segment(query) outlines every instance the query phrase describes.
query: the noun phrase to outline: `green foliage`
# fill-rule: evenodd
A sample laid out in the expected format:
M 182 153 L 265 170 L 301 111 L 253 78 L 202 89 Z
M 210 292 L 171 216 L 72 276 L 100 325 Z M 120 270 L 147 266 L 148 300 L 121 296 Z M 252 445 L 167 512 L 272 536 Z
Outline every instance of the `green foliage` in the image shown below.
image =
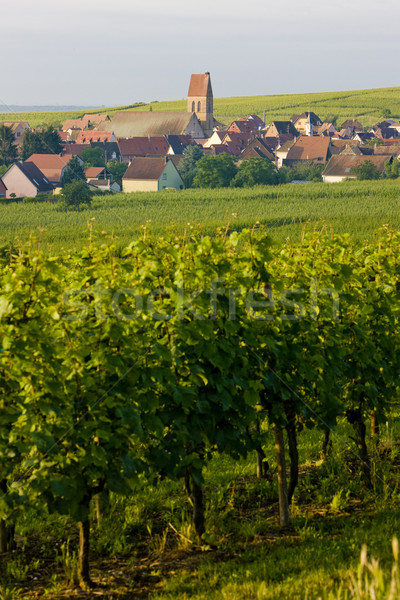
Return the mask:
M 115 181 L 122 185 L 122 179 L 127 169 L 127 165 L 123 162 L 119 162 L 114 159 L 112 159 L 106 164 L 107 168 L 111 173 Z
M 370 146 L 382 146 L 384 145 L 384 141 L 380 138 L 376 137 L 373 137 L 365 142 L 365 145 Z
M 68 163 L 62 175 L 61 180 L 61 186 L 63 187 L 75 181 L 79 181 L 86 182 L 86 179 L 83 166 L 76 156 L 73 156 Z
M 400 176 L 400 162 L 395 156 L 392 161 L 387 161 L 385 164 L 385 172 L 386 176 L 390 179 L 398 179 Z
M 279 183 L 279 177 L 275 165 L 264 159 L 260 158 L 251 158 L 248 160 L 242 162 L 234 178 L 232 179 L 231 184 L 234 187 L 251 187 L 255 185 L 275 185 Z
M 0 178 L 8 169 L 8 165 L 0 165 Z
M 322 182 L 322 173 L 326 165 L 318 165 L 310 161 L 301 161 L 291 168 L 284 165 L 279 169 L 279 174 L 281 183 L 289 183 L 295 180 L 303 181 Z
M 11 164 L 17 160 L 18 154 L 18 150 L 15 144 L 14 135 L 10 127 L 5 126 L 0 124 L 0 167 L 4 165 L 7 167 Z
M 53 125 L 47 125 L 38 131 L 28 130 L 25 132 L 22 144 L 21 155 L 22 159 L 25 160 L 29 158 L 33 154 L 60 154 L 62 151 L 61 139 L 58 132 Z
M 337 185 L 315 184 L 268 186 L 253 188 L 222 188 L 217 190 L 195 189 L 163 192 L 107 195 L 93 198 L 91 208 L 81 212 L 60 213 L 55 203 L 23 205 L 9 200 L 0 205 L 0 245 L 29 239 L 30 231 L 40 231 L 43 247 L 50 253 L 64 253 L 84 246 L 87 235 L 87 219 L 95 219 L 96 229 L 113 236 L 118 247 L 123 247 L 142 234 L 143 226 L 154 235 L 163 235 L 168 230 L 182 236 L 189 227 L 201 227 L 205 233 L 212 233 L 216 228 L 229 226 L 230 230 L 252 227 L 258 222 L 276 242 L 280 242 L 288 238 L 294 242 L 300 240 L 304 231 L 328 227 L 339 233 L 350 233 L 354 239 L 361 241 L 377 239 L 377 230 L 386 222 L 393 228 L 400 228 L 400 215 L 397 207 L 398 181 L 384 179 L 376 181 L 348 181 Z
M 91 206 L 91 193 L 86 183 L 82 181 L 74 180 L 69 183 L 65 184 L 59 196 L 61 204 L 65 209 L 79 210 L 83 206 Z
M 80 155 L 85 164 L 85 168 L 92 166 L 93 167 L 105 167 L 105 153 L 103 149 L 99 147 L 89 147 L 84 149 Z
M 224 153 L 217 156 L 204 156 L 197 162 L 196 173 L 193 180 L 193 187 L 204 188 L 211 188 L 228 187 L 238 171 L 235 163 L 236 157 Z
M 357 179 L 361 181 L 366 180 L 375 180 L 380 178 L 380 173 L 378 169 L 371 160 L 367 160 L 352 168 L 351 172 L 357 174 Z
M 198 162 L 203 156 L 203 149 L 197 145 L 188 146 L 184 149 L 183 153 L 183 157 L 184 157 L 179 165 L 179 171 L 183 179 L 186 188 L 190 188 L 192 186 L 194 177 L 196 173 L 196 166 Z
M 315 429 L 343 427 L 343 415 L 356 408 L 365 420 L 374 408 L 382 422 L 389 416 L 398 394 L 400 293 L 398 287 L 400 234 L 383 228 L 377 241 L 360 244 L 326 230 L 303 235 L 300 243 L 273 244 L 264 231 L 244 228 L 240 233 L 222 228 L 210 234 L 194 230 L 182 237 L 172 234 L 152 236 L 147 230 L 122 250 L 91 237 L 85 249 L 47 258 L 33 239 L 25 246 L 0 254 L 0 379 L 1 389 L 0 468 L 3 493 L 0 498 L 0 519 L 20 519 L 29 512 L 67 515 L 69 520 L 88 523 L 93 496 L 108 492 L 112 514 L 108 518 L 109 544 L 103 531 L 100 547 L 130 551 L 139 532 L 147 532 L 153 540 L 142 545 L 159 554 L 167 551 L 167 526 L 181 539 L 186 549 L 194 545 L 193 527 L 184 514 L 179 520 L 175 508 L 182 509 L 177 480 L 189 472 L 192 486 L 204 486 L 213 508 L 211 538 L 229 545 L 224 577 L 217 573 L 215 560 L 203 561 L 195 578 L 182 574 L 179 583 L 190 595 L 198 592 L 203 577 L 207 596 L 224 591 L 225 597 L 289 597 L 288 588 L 304 598 L 305 580 L 318 598 L 332 568 L 332 552 L 337 554 L 338 569 L 349 566 L 354 553 L 375 522 L 378 537 L 397 529 L 399 516 L 391 490 L 398 486 L 398 466 L 395 459 L 383 476 L 379 455 L 372 476 L 376 494 L 382 484 L 391 501 L 373 515 L 374 495 L 361 487 L 354 455 L 342 463 L 336 447 L 333 460 L 314 467 L 320 450 L 300 447 L 308 464 L 294 510 L 293 528 L 286 537 L 265 515 L 275 509 L 276 489 L 272 483 L 248 481 L 251 467 L 242 460 L 262 442 L 271 461 L 271 425 L 296 424 L 297 433 L 308 439 Z M 76 577 L 76 557 L 66 544 L 59 559 L 70 582 Z M 317 518 L 298 507 L 319 493 L 325 503 Z M 27 576 L 26 564 L 9 567 L 15 578 Z M 177 578 L 172 578 L 159 592 L 174 595 Z M 348 451 L 348 429 L 333 440 Z M 268 564 L 268 571 L 246 575 L 252 564 Z M 337 516 L 352 506 L 349 523 Z M 212 467 L 219 461 L 222 474 L 217 477 Z M 161 485 L 166 508 L 160 509 Z M 149 513 L 158 527 L 155 538 Z M 258 509 L 260 517 L 248 522 Z M 112 543 L 116 531 L 123 535 Z

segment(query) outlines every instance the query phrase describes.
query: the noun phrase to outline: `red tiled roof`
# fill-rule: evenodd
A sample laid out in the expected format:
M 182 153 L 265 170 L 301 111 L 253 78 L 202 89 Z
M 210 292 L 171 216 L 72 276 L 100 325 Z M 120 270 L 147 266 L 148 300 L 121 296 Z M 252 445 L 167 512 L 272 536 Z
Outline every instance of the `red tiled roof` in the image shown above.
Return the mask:
M 58 183 L 61 179 L 62 172 L 68 163 L 72 156 L 64 157 L 54 154 L 33 154 L 28 158 L 26 162 L 33 163 L 43 174 L 48 180 L 54 183 Z
M 87 131 L 81 131 L 78 136 L 76 140 L 76 144 L 90 144 L 90 142 L 111 142 L 114 134 L 110 131 L 103 131 L 89 130 Z
M 79 156 L 82 152 L 83 150 L 87 149 L 88 145 L 86 144 L 78 144 L 72 143 L 74 144 L 64 144 L 62 154 L 63 152 L 63 156 L 68 155 L 75 156 Z
M 166 156 L 170 148 L 170 146 L 164 136 L 152 136 L 149 137 L 118 138 L 118 143 L 121 155 L 126 156 L 141 156 L 143 157 L 151 155 L 157 155 Z
M 96 179 L 105 169 L 105 167 L 89 167 L 84 171 L 86 179 L 91 178 Z
M 150 158 L 148 157 L 134 157 L 123 178 L 123 179 L 144 180 L 158 180 L 163 172 L 167 162 L 166 158 L 160 157 L 161 158 L 155 157 Z
M 191 76 L 189 88 L 188 93 L 188 97 L 197 97 L 206 96 L 210 85 L 211 89 L 210 75 L 208 72 L 204 74 L 192 74 Z
M 341 154 L 340 155 L 332 156 L 324 170 L 323 175 L 326 176 L 349 177 L 355 177 L 355 173 L 352 173 L 352 169 L 369 160 L 381 173 L 384 171 L 385 163 L 389 157 L 385 156 L 345 155 Z
M 326 161 L 330 144 L 330 137 L 308 136 L 300 136 L 290 149 L 286 158 L 288 160 L 310 160 L 317 161 L 321 163 Z

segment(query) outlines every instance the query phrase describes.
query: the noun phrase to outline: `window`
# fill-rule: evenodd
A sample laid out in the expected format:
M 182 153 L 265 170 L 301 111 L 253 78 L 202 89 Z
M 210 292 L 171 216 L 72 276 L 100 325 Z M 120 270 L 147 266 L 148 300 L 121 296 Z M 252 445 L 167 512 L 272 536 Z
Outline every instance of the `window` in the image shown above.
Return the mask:
M 199 100 L 198 105 L 197 112 L 201 112 L 201 103 Z
M 163 180 L 166 180 L 167 178 L 167 174 L 165 173 L 164 172 L 162 176 Z
M 193 100 L 192 105 L 192 112 L 195 112 L 195 103 Z

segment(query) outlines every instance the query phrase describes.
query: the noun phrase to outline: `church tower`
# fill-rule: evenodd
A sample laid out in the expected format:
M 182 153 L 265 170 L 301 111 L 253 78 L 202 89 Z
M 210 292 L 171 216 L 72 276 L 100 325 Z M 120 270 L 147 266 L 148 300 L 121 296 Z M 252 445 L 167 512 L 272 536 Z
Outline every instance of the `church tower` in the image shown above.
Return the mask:
M 210 73 L 206 72 L 205 74 L 192 74 L 189 87 L 188 96 L 188 101 L 187 110 L 191 113 L 195 113 L 203 128 L 205 135 L 208 137 L 213 133 L 213 94 L 211 84 Z

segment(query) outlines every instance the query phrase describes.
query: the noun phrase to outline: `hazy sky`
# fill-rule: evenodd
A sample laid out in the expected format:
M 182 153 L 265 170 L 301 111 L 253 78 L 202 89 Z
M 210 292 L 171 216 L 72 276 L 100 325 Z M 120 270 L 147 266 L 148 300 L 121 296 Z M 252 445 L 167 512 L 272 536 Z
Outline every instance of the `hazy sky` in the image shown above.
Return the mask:
M 186 98 L 190 74 L 210 71 L 215 97 L 355 89 L 400 85 L 399 61 L 400 55 L 400 37 L 397 30 L 400 14 L 400 1 L 394 0 L 337 0 L 330 2 L 323 0 L 205 0 L 194 2 L 179 0 L 147 0 L 146 4 L 132 0 L 70 0 L 63 2 L 52 0 L 20 0 L 11 2 L 4 0 L 1 16 L 0 48 L 2 59 L 0 83 L 0 104 L 27 104 L 120 105 L 140 101 Z

